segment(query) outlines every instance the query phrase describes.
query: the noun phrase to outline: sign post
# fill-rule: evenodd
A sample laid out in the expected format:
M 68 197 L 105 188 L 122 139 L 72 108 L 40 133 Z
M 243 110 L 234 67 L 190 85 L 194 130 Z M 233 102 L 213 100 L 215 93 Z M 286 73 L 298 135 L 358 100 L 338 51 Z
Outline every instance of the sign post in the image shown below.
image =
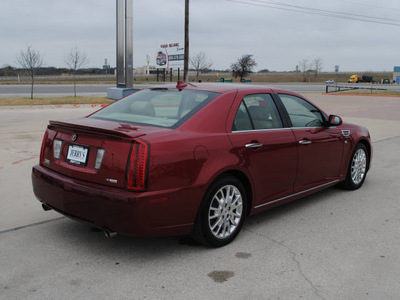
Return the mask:
M 335 65 L 336 81 L 335 79 L 336 86 L 335 87 L 335 91 L 337 91 L 337 83 L 338 79 L 339 65 Z

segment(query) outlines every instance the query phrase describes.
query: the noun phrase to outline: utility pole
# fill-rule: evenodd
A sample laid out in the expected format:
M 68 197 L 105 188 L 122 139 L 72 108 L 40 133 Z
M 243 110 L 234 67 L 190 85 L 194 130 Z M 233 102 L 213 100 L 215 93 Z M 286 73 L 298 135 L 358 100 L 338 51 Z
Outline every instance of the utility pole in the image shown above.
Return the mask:
M 189 0 L 185 0 L 185 39 L 184 44 L 185 42 L 184 55 L 184 81 L 186 82 L 188 81 L 188 77 L 189 57 Z

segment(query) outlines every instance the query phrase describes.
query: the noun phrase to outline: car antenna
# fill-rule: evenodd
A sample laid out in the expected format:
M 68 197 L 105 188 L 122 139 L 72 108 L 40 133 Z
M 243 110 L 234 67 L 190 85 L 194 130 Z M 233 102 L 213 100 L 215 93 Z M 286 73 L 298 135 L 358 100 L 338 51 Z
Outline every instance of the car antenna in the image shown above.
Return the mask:
M 196 87 L 196 86 L 190 83 L 186 82 L 185 82 L 178 80 L 177 83 L 176 88 L 180 91 L 186 87 L 188 86 L 186 85 L 192 85 L 190 86 Z

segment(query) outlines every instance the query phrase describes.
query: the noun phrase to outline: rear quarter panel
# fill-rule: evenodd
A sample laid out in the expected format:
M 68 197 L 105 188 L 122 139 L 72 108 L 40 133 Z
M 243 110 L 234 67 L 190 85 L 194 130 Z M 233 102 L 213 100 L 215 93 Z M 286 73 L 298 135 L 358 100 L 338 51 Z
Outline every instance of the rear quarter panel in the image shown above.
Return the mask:
M 191 186 L 196 192 L 183 201 L 190 201 L 194 206 L 196 213 L 203 196 L 211 182 L 220 174 L 233 166 L 237 163 L 237 158 L 232 150 L 232 146 L 230 142 L 225 129 L 226 121 L 236 94 L 236 92 L 229 92 L 220 96 L 208 104 L 178 128 L 174 129 L 158 134 L 153 134 L 142 138 L 150 143 L 150 155 L 148 179 L 148 191 L 154 191 L 175 188 L 186 188 Z

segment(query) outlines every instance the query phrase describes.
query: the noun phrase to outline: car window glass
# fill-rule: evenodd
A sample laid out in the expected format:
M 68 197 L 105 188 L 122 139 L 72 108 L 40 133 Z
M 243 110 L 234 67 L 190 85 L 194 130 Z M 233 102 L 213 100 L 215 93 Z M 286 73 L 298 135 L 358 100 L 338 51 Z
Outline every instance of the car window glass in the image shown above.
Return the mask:
M 241 131 L 252 130 L 253 128 L 247 109 L 243 101 L 242 101 L 238 110 L 235 117 L 233 125 L 232 131 Z
M 282 94 L 278 94 L 289 115 L 293 127 L 319 127 L 323 126 L 323 119 L 320 111 L 316 107 L 312 105 L 308 102 L 298 97 L 292 95 Z
M 248 95 L 244 97 L 241 105 L 236 115 L 235 119 L 236 130 L 249 130 L 249 125 L 251 125 L 254 130 L 281 128 L 282 126 L 282 122 L 280 116 L 273 100 L 270 94 L 255 94 L 253 95 Z M 245 122 L 241 119 L 243 115 L 241 111 L 245 112 Z
M 134 123 L 146 125 L 174 128 L 180 125 L 204 106 L 220 94 L 206 91 L 188 90 L 166 89 L 149 89 L 137 92 L 120 100 L 113 104 L 97 112 L 90 116 L 92 118 L 98 118 L 121 122 Z

